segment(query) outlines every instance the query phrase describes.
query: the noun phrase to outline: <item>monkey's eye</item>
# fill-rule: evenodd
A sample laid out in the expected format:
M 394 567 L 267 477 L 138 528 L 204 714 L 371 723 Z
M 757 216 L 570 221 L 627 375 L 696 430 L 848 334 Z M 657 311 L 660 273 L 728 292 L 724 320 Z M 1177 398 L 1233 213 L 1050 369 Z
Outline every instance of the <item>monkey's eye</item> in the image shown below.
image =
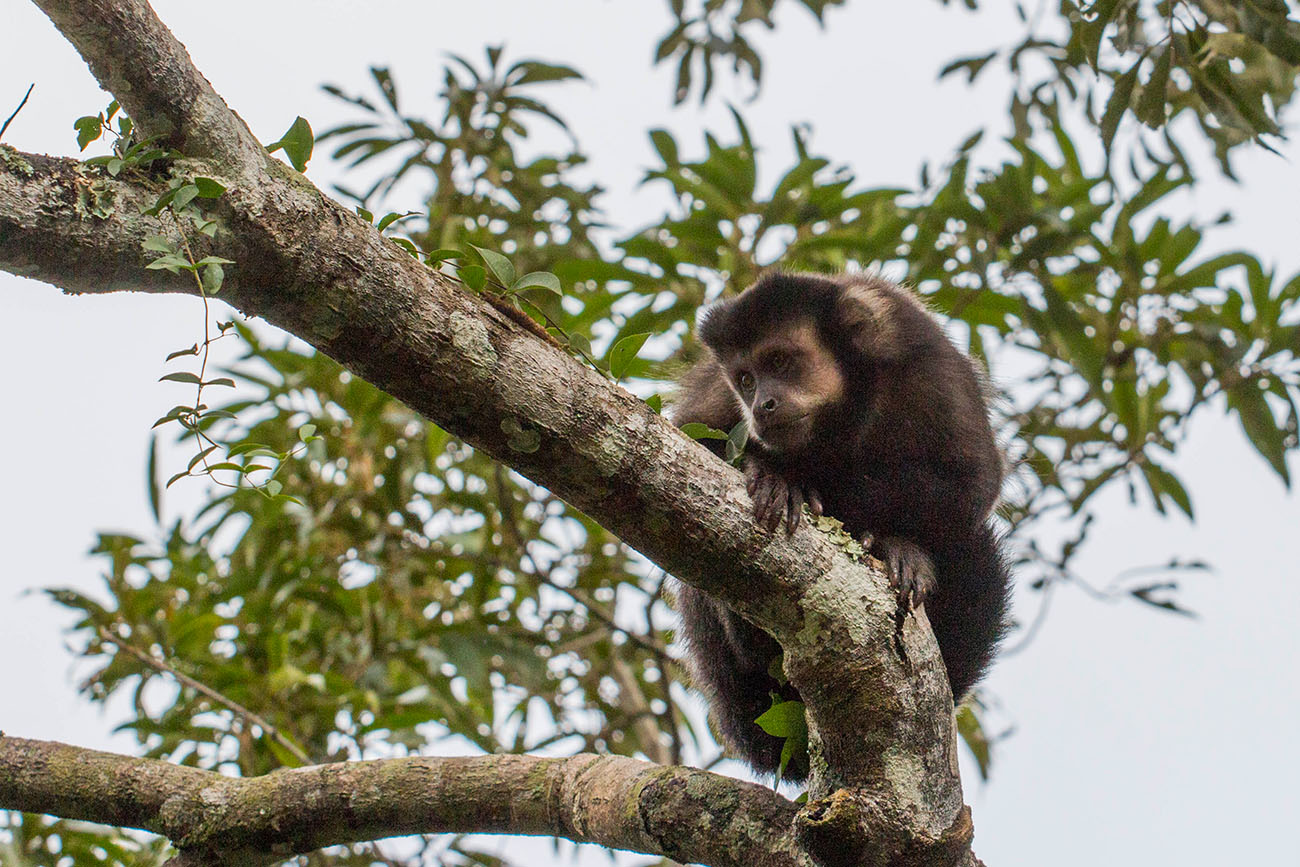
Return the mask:
M 737 376 L 739 386 L 742 390 L 747 392 L 753 389 L 754 385 L 754 377 L 750 372 L 744 371 Z

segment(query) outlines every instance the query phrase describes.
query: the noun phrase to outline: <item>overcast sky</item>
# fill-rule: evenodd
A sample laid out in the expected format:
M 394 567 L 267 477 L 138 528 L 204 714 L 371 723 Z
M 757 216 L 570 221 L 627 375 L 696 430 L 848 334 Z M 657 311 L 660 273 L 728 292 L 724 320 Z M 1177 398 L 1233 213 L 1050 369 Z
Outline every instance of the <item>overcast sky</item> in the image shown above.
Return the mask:
M 1215 563 L 1216 573 L 1188 581 L 1180 599 L 1201 616 L 1193 621 L 1126 604 L 1102 605 L 1064 587 L 1032 646 L 999 664 L 987 684 L 1012 735 L 998 748 L 991 782 L 982 785 L 968 766 L 963 774 L 977 829 L 976 850 L 989 865 L 1299 864 L 1292 832 L 1300 807 L 1300 769 L 1299 584 L 1300 506 L 1246 445 L 1235 423 L 1213 413 L 1202 418 L 1176 463 L 1195 498 L 1197 523 L 1158 517 L 1117 489 L 1098 499 L 1099 521 L 1080 567 L 1098 585 L 1128 566 L 1193 556 Z M 0 273 L 0 362 L 6 372 L 0 442 L 6 495 L 0 503 L 0 728 L 10 734 L 130 751 L 133 739 L 110 733 L 125 711 L 99 712 L 75 696 L 75 672 L 61 632 L 69 619 L 32 588 L 61 584 L 99 593 L 97 566 L 84 555 L 98 529 L 150 532 L 143 471 L 150 423 L 176 401 L 159 378 L 165 353 L 190 342 L 201 321 L 193 298 L 65 298 L 51 287 Z M 626 230 L 656 219 L 665 197 L 636 183 L 654 159 L 645 132 L 654 125 L 674 129 L 686 154 L 697 153 L 706 127 L 727 138 L 732 128 L 723 103 L 672 109 L 670 69 L 648 70 L 654 39 L 666 29 L 666 5 L 656 0 L 475 0 L 471 3 L 225 2 L 219 6 L 171 1 L 153 4 L 216 88 L 264 142 L 275 140 L 299 113 L 323 130 L 346 116 L 317 87 L 329 81 L 354 91 L 365 88 L 369 65 L 391 65 L 411 109 L 432 104 L 445 51 L 480 59 L 483 46 L 505 42 L 509 55 L 572 63 L 591 81 L 554 88 L 549 97 L 592 157 L 592 175 L 610 190 L 603 202 L 614 225 Z M 858 1 L 828 14 L 828 31 L 791 9 L 774 38 L 761 39 L 767 79 L 761 100 L 744 104 L 768 183 L 790 158 L 789 124 L 811 122 L 815 150 L 852 164 L 864 184 L 911 185 L 922 159 L 940 160 L 977 126 L 1003 132 L 1003 89 L 934 81 L 943 62 L 1014 38 L 1014 22 L 921 2 L 887 4 Z M 0 117 L 7 116 L 33 80 L 37 89 L 4 140 L 23 150 L 75 154 L 72 120 L 107 104 L 81 60 L 38 11 L 22 0 L 4 0 L 0 18 Z M 1281 158 L 1260 152 L 1242 155 L 1239 186 L 1218 182 L 1177 200 L 1175 218 L 1232 209 L 1239 221 L 1213 237 L 1214 248 L 1246 245 L 1289 274 L 1300 269 L 1297 146 L 1286 145 Z M 308 175 L 324 186 L 338 174 L 319 153 Z M 1030 617 L 1038 600 L 1022 591 L 1017 614 Z M 172 493 L 173 510 L 198 491 Z

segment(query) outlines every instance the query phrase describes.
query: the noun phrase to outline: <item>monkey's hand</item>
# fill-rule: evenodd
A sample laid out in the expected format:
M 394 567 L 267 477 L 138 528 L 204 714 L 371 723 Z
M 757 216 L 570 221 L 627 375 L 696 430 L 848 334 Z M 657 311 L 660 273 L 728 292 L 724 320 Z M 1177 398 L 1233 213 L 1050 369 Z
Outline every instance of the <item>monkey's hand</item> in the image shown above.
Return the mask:
M 933 564 L 928 554 L 913 542 L 899 537 L 886 537 L 875 540 L 871 548 L 872 555 L 883 561 L 888 567 L 891 585 L 898 593 L 900 614 L 918 607 L 935 586 L 935 578 Z
M 774 469 L 765 461 L 755 456 L 745 459 L 744 470 L 747 482 L 747 490 L 753 501 L 755 521 L 770 532 L 776 530 L 784 521 L 787 534 L 792 534 L 799 525 L 803 507 L 806 503 L 813 517 L 818 519 L 822 513 L 822 503 L 819 495 L 811 488 L 789 479 Z

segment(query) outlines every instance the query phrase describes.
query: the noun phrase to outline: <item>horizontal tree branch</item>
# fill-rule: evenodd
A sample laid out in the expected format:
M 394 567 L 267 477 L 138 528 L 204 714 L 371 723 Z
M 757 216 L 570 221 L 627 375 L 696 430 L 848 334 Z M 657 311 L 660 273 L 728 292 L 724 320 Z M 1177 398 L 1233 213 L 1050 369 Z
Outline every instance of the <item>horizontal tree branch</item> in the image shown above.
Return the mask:
M 406 834 L 465 833 L 547 835 L 720 867 L 810 867 L 811 861 L 798 853 L 791 828 L 797 806 L 765 787 L 698 770 L 656 765 L 630 758 L 584 754 L 562 759 L 507 755 L 449 758 L 414 757 L 313 766 L 273 772 L 258 778 L 234 778 L 164 762 L 0 735 L 0 804 L 15 809 L 150 831 L 166 836 L 182 850 L 185 865 L 269 864 L 326 846 Z

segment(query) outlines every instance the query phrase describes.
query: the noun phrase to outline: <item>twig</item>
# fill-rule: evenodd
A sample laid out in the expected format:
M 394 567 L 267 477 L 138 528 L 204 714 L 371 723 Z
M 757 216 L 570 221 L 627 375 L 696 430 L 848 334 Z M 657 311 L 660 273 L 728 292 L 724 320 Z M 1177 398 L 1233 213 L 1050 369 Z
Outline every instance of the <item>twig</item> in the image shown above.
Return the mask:
M 4 134 L 7 130 L 11 123 L 26 104 L 31 93 L 34 88 L 34 81 L 27 90 L 23 98 L 17 107 L 0 127 L 0 139 L 2 139 Z
M 183 685 L 191 688 L 210 699 L 220 704 L 259 728 L 301 761 L 303 765 L 312 765 L 312 760 L 305 752 L 260 715 L 218 692 L 210 687 L 175 669 L 166 663 L 114 636 L 107 628 L 100 626 L 98 632 L 100 637 L 144 664 L 158 672 L 170 675 Z

